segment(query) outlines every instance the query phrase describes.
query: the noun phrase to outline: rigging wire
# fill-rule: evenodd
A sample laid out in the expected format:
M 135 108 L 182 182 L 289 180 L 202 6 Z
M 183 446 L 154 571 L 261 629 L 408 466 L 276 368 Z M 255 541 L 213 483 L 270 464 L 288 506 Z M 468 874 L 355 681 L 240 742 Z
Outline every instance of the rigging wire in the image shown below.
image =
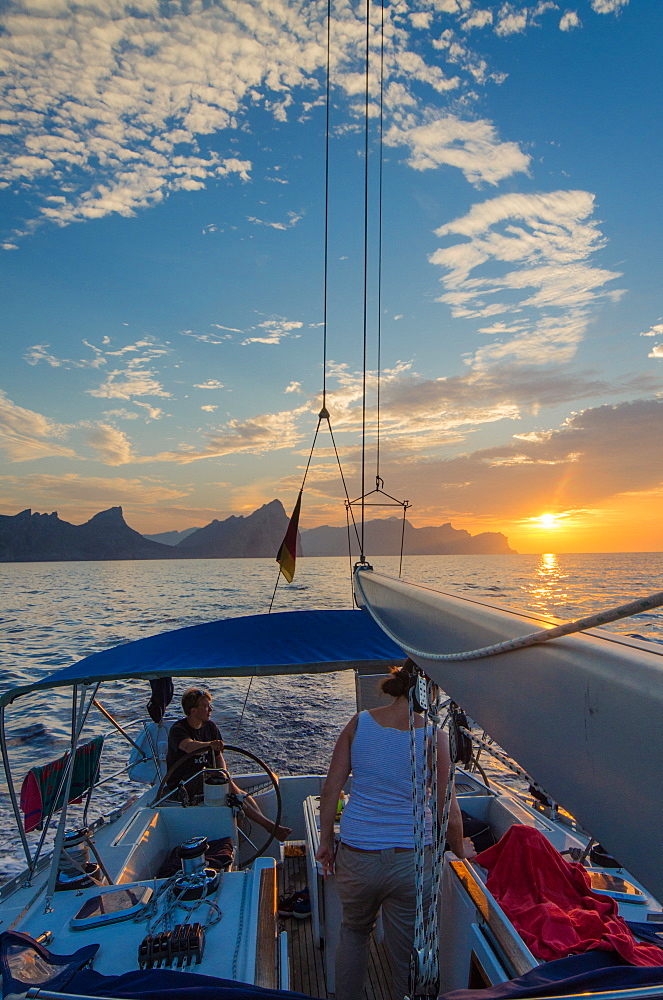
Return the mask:
M 380 45 L 379 121 L 379 164 L 378 187 L 378 276 L 377 299 L 377 363 L 376 438 L 376 487 L 385 486 L 380 474 L 380 414 L 381 390 L 381 349 L 382 253 L 383 197 L 383 150 L 384 120 L 384 14 L 385 8 L 383 0 L 381 7 Z
M 398 500 L 384 491 L 384 481 L 381 475 L 380 458 L 381 424 L 381 325 L 382 303 L 383 240 L 384 106 L 385 44 L 385 3 L 381 2 L 380 40 L 379 103 L 377 206 L 377 333 L 376 467 L 375 489 L 367 493 L 366 488 L 367 387 L 368 379 L 367 361 L 368 345 L 368 302 L 370 177 L 369 162 L 370 116 L 370 0 L 367 0 L 366 11 L 364 162 L 364 234 L 363 289 L 363 352 L 362 397 L 361 474 L 361 496 L 353 501 L 346 500 L 346 506 L 359 505 L 361 509 L 361 524 L 359 544 L 360 554 L 359 565 L 366 565 L 365 547 L 366 507 L 371 505 L 401 506 L 403 514 L 400 543 L 399 576 L 402 572 L 405 532 L 405 515 L 410 502 Z M 387 499 L 376 503 L 367 501 L 375 493 Z
M 326 65 L 326 92 L 325 157 L 325 197 L 324 220 L 323 309 L 323 364 L 322 411 L 326 411 L 327 340 L 328 296 L 329 225 L 329 191 L 330 133 L 330 107 L 331 103 L 330 94 L 331 68 L 331 0 L 327 1 L 327 42 Z
M 362 427 L 361 492 L 360 563 L 365 564 L 364 546 L 365 540 L 365 508 L 366 436 L 367 357 L 368 309 L 368 236 L 369 207 L 369 117 L 370 77 L 369 73 L 370 61 L 370 8 L 371 0 L 366 0 L 365 78 L 364 164 L 364 249 L 363 272 L 363 330 Z

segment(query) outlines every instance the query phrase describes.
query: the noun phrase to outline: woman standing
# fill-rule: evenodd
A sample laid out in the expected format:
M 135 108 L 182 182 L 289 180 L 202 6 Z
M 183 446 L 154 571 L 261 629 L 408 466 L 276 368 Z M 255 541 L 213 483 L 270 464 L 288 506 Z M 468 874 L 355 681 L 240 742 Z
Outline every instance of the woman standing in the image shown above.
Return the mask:
M 336 1000 L 362 1000 L 370 938 L 381 907 L 386 947 L 392 968 L 392 1000 L 402 1000 L 407 991 L 410 957 L 414 936 L 415 905 L 414 840 L 408 695 L 417 667 L 409 658 L 380 687 L 395 700 L 390 705 L 355 714 L 339 736 L 321 796 L 320 815 L 320 847 L 316 854 L 325 876 L 334 872 L 343 914 L 336 956 Z M 446 840 L 459 858 L 476 856 L 471 841 L 463 838 L 461 813 L 453 794 Z M 445 734 L 438 734 L 438 807 L 441 815 L 450 764 L 448 740 Z M 351 797 L 341 815 L 339 852 L 334 856 L 334 820 L 341 790 L 351 772 L 353 776 Z M 423 720 L 415 715 L 415 741 L 420 772 L 424 742 Z M 432 814 L 426 810 L 426 851 L 430 862 Z

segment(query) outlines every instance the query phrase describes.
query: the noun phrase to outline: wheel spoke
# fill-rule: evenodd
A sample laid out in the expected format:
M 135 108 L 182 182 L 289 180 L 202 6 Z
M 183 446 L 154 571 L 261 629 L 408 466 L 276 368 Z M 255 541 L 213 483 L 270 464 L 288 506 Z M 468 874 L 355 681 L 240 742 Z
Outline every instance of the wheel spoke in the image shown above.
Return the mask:
M 239 825 L 237 826 L 238 834 L 242 835 L 248 844 L 252 847 L 254 851 L 258 851 L 259 849 L 258 847 Z

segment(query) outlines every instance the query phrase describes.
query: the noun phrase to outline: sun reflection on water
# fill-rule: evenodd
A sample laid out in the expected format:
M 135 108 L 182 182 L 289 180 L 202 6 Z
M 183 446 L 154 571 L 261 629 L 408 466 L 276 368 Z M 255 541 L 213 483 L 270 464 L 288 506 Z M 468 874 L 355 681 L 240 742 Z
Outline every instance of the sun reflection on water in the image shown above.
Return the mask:
M 565 582 L 568 578 L 560 566 L 557 555 L 553 553 L 542 554 L 533 579 L 527 589 L 529 594 L 530 603 L 533 609 L 547 614 L 556 615 L 560 605 L 567 603 L 569 596 L 567 586 Z

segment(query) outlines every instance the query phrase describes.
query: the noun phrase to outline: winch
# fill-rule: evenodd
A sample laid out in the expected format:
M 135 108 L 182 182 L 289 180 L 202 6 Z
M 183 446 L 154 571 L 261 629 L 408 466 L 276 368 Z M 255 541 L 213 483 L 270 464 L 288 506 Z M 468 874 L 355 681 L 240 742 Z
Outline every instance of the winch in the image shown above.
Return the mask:
M 206 866 L 205 856 L 208 845 L 207 836 L 197 836 L 183 843 L 180 847 L 180 853 L 182 873 L 176 876 L 173 882 L 173 890 L 178 898 L 187 901 L 201 898 L 210 894 L 217 888 L 220 878 L 220 872 Z
M 102 880 L 102 871 L 98 861 L 91 861 L 89 848 L 91 843 L 88 827 L 66 832 L 63 839 L 55 891 L 72 890 L 77 890 L 97 884 Z

